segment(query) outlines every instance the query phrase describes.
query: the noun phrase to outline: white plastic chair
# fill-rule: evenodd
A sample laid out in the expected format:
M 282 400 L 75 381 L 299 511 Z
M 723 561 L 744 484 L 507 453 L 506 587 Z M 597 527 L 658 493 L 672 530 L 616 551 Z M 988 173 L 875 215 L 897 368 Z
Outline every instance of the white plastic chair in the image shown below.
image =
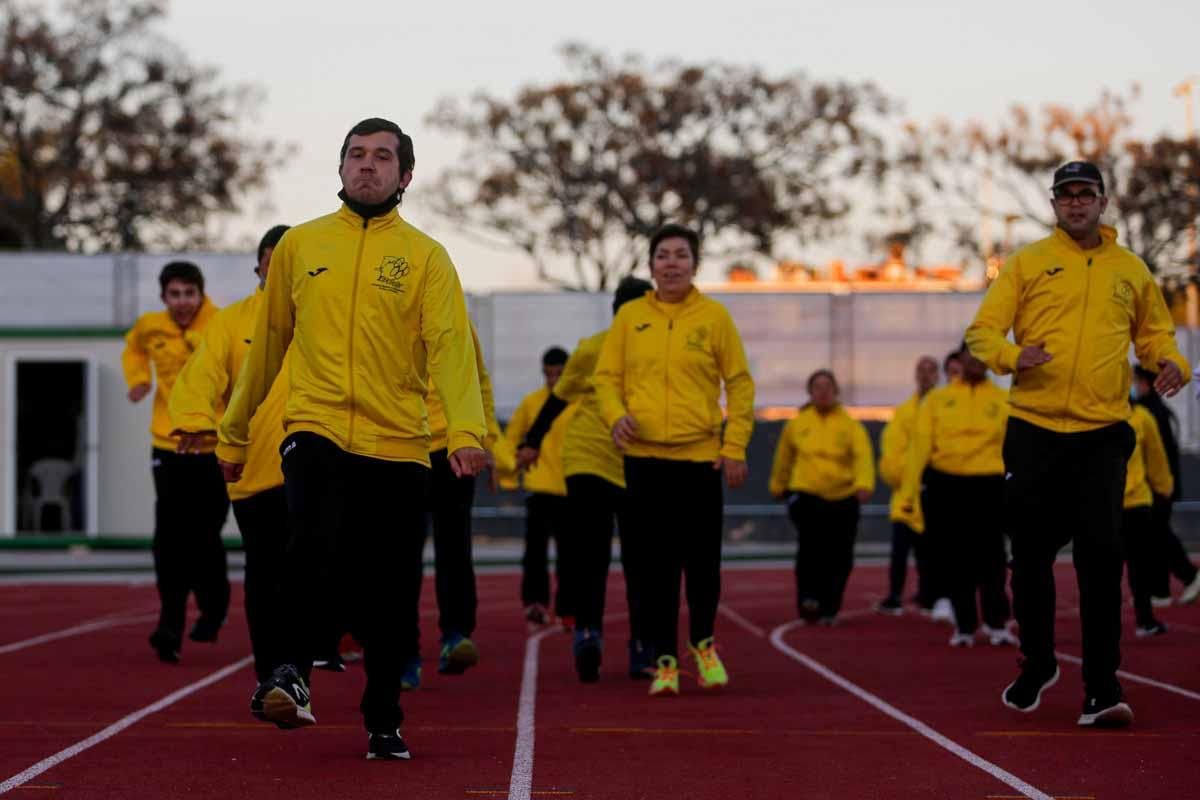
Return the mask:
M 77 466 L 69 461 L 57 458 L 44 458 L 33 462 L 28 472 L 25 495 L 25 523 L 22 527 L 26 530 L 41 530 L 44 509 L 48 506 L 56 506 L 59 510 L 63 531 L 70 531 L 75 529 L 72 511 L 71 497 L 68 488 L 69 481 L 77 472 Z

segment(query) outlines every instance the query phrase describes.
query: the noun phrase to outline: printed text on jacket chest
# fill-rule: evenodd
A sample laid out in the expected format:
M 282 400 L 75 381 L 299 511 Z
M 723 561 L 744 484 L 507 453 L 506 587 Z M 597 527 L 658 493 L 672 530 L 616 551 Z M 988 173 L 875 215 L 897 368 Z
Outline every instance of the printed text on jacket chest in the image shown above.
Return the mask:
M 404 256 L 383 256 L 375 271 L 375 276 L 372 284 L 377 290 L 398 294 L 405 293 L 407 280 L 411 272 L 411 266 Z

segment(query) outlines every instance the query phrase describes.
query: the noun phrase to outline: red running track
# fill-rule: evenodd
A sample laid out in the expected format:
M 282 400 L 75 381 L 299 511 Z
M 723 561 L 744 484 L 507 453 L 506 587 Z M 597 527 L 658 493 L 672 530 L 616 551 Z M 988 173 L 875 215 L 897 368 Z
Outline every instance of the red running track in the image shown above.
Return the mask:
M 1125 639 L 1125 670 L 1158 684 L 1124 683 L 1138 720 L 1128 732 L 1083 731 L 1074 726 L 1082 696 L 1078 667 L 1063 658 L 1063 679 L 1033 715 L 1018 715 L 999 704 L 999 691 L 1015 674 L 1016 651 L 980 644 L 966 651 L 948 648 L 949 629 L 912 615 L 887 619 L 867 610 L 886 579 L 879 567 L 859 567 L 847 592 L 847 615 L 835 629 L 793 627 L 791 573 L 785 568 L 727 569 L 717 638 L 733 682 L 724 692 L 703 692 L 688 675 L 679 698 L 649 699 L 644 684 L 624 677 L 626 628 L 620 577 L 612 576 L 603 680 L 595 685 L 579 685 L 571 665 L 569 636 L 552 631 L 532 642 L 520 617 L 516 575 L 480 576 L 480 666 L 461 677 L 439 677 L 434 670 L 432 586 L 426 583 L 426 686 L 404 697 L 412 762 L 367 762 L 357 703 L 363 675 L 355 664 L 345 675 L 315 674 L 313 692 L 317 727 L 287 733 L 251 719 L 246 709 L 252 681 L 244 623 L 236 611 L 217 645 L 185 644 L 182 665 L 159 665 L 145 641 L 156 600 L 152 586 L 92 585 L 0 586 L 0 791 L 15 797 L 64 798 L 257 797 L 328 798 L 733 798 L 1184 798 L 1197 796 L 1193 755 L 1200 740 L 1200 607 L 1161 610 L 1171 634 L 1152 640 Z M 1059 650 L 1065 657 L 1080 655 L 1074 581 L 1066 564 L 1060 568 Z M 180 690 L 193 690 L 166 707 L 143 713 Z

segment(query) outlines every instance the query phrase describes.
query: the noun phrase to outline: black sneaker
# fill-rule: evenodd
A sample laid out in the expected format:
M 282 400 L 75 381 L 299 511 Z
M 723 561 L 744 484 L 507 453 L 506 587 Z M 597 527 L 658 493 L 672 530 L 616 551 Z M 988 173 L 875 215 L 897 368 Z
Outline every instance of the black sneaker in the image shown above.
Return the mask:
M 637 639 L 632 639 L 628 641 L 629 663 L 629 678 L 636 680 L 653 680 L 655 669 L 655 660 L 652 650 L 641 641 Z
M 366 756 L 367 760 L 410 760 L 411 754 L 397 729 L 394 733 L 369 733 L 368 751 Z
M 903 614 L 903 605 L 900 599 L 895 596 L 888 596 L 877 603 L 875 607 L 876 611 L 882 614 L 894 616 L 899 616 Z
M 149 638 L 149 643 L 156 653 L 159 660 L 165 663 L 180 663 L 180 643 L 177 637 L 161 627 L 153 631 Z
M 1042 694 L 1059 680 L 1061 672 L 1056 663 L 1051 671 L 1031 668 L 1026 664 L 1022 664 L 1020 673 L 1015 681 L 1005 688 L 1002 694 L 1002 702 L 1008 707 L 1024 713 L 1034 712 L 1039 706 Z
M 576 669 L 580 681 L 584 683 L 598 682 L 600 676 L 600 668 L 602 657 L 602 640 L 599 632 L 591 629 L 582 629 L 575 632 L 573 648 Z
M 817 600 L 810 598 L 806 598 L 799 604 L 799 617 L 810 624 L 816 622 L 820 615 L 820 606 Z
M 1136 638 L 1147 638 L 1165 635 L 1168 631 L 1167 626 L 1162 622 L 1156 619 L 1152 619 L 1147 625 L 1137 625 L 1135 632 Z
M 1088 696 L 1084 703 L 1082 712 L 1077 722 L 1078 726 L 1116 728 L 1129 726 L 1133 720 L 1133 713 L 1131 708 L 1127 703 L 1123 702 L 1123 698 L 1118 694 L 1115 698 L 1103 698 Z
M 335 653 L 331 655 L 316 659 L 312 663 L 312 668 L 333 672 L 345 672 L 347 668 L 345 661 L 340 654 Z
M 196 622 L 189 633 L 188 638 L 195 642 L 206 643 L 215 643 L 218 638 L 219 631 L 223 623 L 221 620 L 215 620 L 201 616 Z
M 252 696 L 250 707 L 252 715 L 261 720 L 272 722 L 281 728 L 288 729 L 297 728 L 315 724 L 316 720 L 311 711 L 310 694 L 304 681 L 294 666 L 286 664 L 275 669 L 270 678 L 259 685 Z

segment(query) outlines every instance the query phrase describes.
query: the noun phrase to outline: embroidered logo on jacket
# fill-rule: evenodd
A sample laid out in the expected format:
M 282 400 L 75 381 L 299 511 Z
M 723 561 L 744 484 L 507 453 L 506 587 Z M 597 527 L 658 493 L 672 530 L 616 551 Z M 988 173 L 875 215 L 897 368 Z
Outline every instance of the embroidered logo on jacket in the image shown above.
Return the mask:
M 411 266 L 404 257 L 385 256 L 376 269 L 377 277 L 373 285 L 382 290 L 397 293 L 402 293 L 406 291 L 404 279 L 408 276 L 411 270 Z
M 1063 272 L 1064 268 L 1060 266 L 1057 266 L 1046 270 L 1045 273 L 1048 276 L 1053 277 Z
M 708 339 L 709 330 L 707 326 L 701 326 L 692 330 L 687 334 L 686 343 L 686 349 L 694 351 L 705 352 L 706 350 L 705 345 Z
M 641 332 L 651 327 L 651 323 L 641 323 L 643 324 L 636 325 L 633 329 L 637 332 Z

